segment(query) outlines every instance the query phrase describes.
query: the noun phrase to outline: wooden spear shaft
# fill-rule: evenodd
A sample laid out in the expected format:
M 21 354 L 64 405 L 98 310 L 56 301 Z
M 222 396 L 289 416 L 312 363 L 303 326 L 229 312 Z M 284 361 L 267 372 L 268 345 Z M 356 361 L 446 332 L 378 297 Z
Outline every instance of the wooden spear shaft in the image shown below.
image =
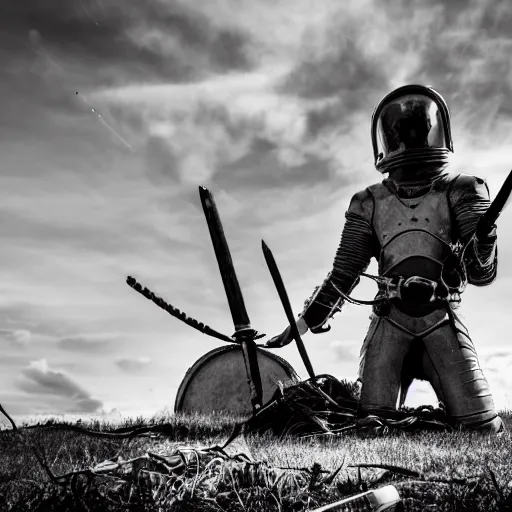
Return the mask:
M 262 247 L 265 259 L 270 272 L 282 303 L 285 313 L 290 324 L 291 332 L 296 342 L 299 353 L 303 361 L 309 376 L 312 380 L 316 377 L 310 360 L 296 324 L 290 302 L 286 291 L 285 286 L 273 255 L 270 249 L 262 239 Z

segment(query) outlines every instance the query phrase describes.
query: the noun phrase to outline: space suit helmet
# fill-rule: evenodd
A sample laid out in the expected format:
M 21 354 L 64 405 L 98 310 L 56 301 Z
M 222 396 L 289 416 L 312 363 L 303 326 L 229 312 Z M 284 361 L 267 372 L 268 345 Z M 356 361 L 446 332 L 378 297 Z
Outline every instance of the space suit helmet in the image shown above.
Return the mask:
M 393 91 L 383 98 L 376 108 L 372 116 L 371 133 L 376 169 L 382 173 L 386 173 L 395 169 L 416 164 L 447 164 L 449 152 L 453 152 L 453 145 L 451 137 L 450 116 L 446 102 L 440 94 L 429 86 L 417 85 L 405 85 Z

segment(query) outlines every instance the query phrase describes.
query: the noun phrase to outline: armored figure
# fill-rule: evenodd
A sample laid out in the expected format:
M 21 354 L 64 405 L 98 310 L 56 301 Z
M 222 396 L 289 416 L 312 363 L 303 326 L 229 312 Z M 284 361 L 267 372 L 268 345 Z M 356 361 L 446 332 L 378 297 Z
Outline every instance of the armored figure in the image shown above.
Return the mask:
M 490 205 L 489 192 L 485 180 L 466 174 L 454 175 L 448 171 L 448 158 L 453 149 L 448 108 L 442 96 L 429 86 L 409 85 L 394 90 L 379 103 L 372 116 L 371 133 L 376 169 L 387 176 L 383 180 L 354 195 L 345 216 L 346 220 L 332 270 L 306 303 L 297 323 L 300 332 L 322 333 L 330 329 L 327 323 L 346 301 L 373 304 L 371 322 L 361 350 L 359 379 L 362 383 L 359 416 L 374 414 L 386 417 L 396 417 L 398 403 L 403 406 L 407 389 L 415 377 L 429 381 L 454 425 L 496 432 L 504 427 L 496 411 L 488 383 L 480 367 L 473 343 L 457 311 L 465 285 L 485 286 L 493 283 L 497 270 L 497 238 L 495 225 L 477 229 L 477 222 Z M 378 282 L 379 292 L 373 301 L 356 301 L 349 296 L 361 276 L 371 277 Z M 270 347 L 281 347 L 293 339 L 289 328 L 266 343 Z M 364 274 L 373 256 L 378 260 L 378 277 Z

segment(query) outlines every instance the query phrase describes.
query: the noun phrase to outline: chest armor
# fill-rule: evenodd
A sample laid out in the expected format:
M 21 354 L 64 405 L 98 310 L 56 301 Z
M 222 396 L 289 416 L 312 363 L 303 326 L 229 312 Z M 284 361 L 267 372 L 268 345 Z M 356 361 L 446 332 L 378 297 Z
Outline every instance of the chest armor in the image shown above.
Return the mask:
M 379 243 L 380 251 L 378 262 L 379 266 L 379 275 L 415 275 L 435 280 L 439 278 L 444 260 L 450 255 L 453 231 L 447 194 L 444 187 L 433 189 L 421 197 L 413 199 L 401 199 L 383 184 L 378 184 L 369 188 L 375 199 L 374 203 L 373 228 Z

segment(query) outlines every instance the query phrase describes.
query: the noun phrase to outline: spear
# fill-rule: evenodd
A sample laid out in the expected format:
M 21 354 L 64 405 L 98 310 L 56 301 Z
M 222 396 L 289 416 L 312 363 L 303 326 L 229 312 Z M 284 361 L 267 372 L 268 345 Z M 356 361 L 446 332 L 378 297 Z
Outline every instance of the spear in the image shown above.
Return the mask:
M 262 239 L 262 247 L 265 259 L 270 272 L 282 303 L 289 323 L 291 328 L 291 332 L 295 340 L 300 354 L 310 378 L 315 379 L 315 374 L 312 365 L 303 342 L 299 333 L 288 296 L 281 276 L 273 255 L 270 249 Z

